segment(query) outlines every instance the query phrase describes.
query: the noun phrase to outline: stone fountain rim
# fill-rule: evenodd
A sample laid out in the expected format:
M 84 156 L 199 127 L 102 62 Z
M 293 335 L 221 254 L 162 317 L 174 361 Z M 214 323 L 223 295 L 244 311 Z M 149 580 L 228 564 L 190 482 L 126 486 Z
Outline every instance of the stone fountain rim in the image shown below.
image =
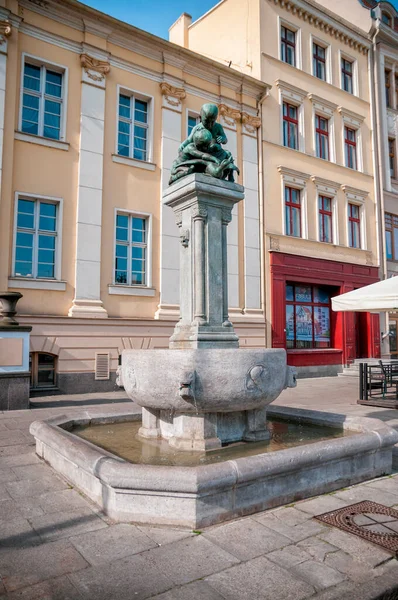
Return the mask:
M 62 428 L 82 425 L 140 420 L 141 415 L 133 412 L 108 411 L 104 412 L 81 411 L 68 415 L 60 415 L 46 420 L 33 422 L 30 427 L 30 432 L 36 439 L 36 444 L 43 444 L 59 455 L 97 478 L 106 485 L 117 489 L 160 492 L 187 493 L 201 496 L 223 488 L 234 486 L 247 485 L 263 477 L 270 477 L 300 470 L 327 462 L 354 456 L 359 452 L 372 452 L 398 443 L 398 432 L 378 419 L 363 417 L 348 417 L 340 414 L 278 406 L 268 407 L 267 413 L 276 417 L 296 419 L 311 424 L 341 428 L 358 433 L 353 436 L 320 441 L 271 453 L 265 453 L 212 464 L 193 467 L 167 466 L 132 464 Z

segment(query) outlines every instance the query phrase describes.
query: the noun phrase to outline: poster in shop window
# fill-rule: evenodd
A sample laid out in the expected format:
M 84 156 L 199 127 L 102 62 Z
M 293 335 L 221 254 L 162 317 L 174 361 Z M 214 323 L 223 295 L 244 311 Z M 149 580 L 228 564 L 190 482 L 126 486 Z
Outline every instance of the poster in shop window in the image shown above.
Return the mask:
M 314 324 L 314 334 L 315 340 L 320 342 L 325 341 L 330 341 L 330 312 L 328 307 L 315 307 Z
M 296 341 L 312 341 L 313 337 L 312 326 L 312 306 L 296 306 Z
M 290 305 L 286 305 L 286 340 L 289 341 L 293 341 L 294 339 L 294 306 Z

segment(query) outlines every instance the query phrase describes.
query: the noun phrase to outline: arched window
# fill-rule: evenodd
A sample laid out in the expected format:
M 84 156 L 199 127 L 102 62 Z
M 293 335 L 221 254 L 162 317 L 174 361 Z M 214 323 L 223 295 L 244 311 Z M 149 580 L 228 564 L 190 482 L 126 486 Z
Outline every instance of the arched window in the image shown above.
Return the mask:
M 44 388 L 56 387 L 56 367 L 57 357 L 51 354 L 39 352 L 30 353 L 31 389 Z
M 392 26 L 392 18 L 388 12 L 384 11 L 382 13 L 382 22 L 390 27 Z

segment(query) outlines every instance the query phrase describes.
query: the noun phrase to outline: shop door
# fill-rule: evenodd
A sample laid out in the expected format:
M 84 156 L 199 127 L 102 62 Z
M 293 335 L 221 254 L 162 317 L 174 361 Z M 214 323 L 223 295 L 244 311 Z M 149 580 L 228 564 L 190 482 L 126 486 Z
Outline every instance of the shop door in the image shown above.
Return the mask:
M 398 358 L 397 337 L 397 323 L 398 319 L 396 318 L 394 319 L 390 317 L 389 322 L 389 338 L 390 354 L 391 358 L 396 359 Z
M 368 358 L 368 332 L 367 317 L 367 313 L 355 313 L 355 340 L 356 358 Z

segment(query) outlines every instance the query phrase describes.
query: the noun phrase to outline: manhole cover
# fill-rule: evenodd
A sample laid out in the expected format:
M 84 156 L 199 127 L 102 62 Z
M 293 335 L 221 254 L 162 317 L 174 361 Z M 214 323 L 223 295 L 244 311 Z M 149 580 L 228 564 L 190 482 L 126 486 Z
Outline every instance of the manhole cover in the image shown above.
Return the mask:
M 319 521 L 323 522 L 347 532 L 351 533 L 368 541 L 378 545 L 397 556 L 398 552 L 398 510 L 370 501 L 363 501 L 343 508 L 319 515 L 315 517 Z

